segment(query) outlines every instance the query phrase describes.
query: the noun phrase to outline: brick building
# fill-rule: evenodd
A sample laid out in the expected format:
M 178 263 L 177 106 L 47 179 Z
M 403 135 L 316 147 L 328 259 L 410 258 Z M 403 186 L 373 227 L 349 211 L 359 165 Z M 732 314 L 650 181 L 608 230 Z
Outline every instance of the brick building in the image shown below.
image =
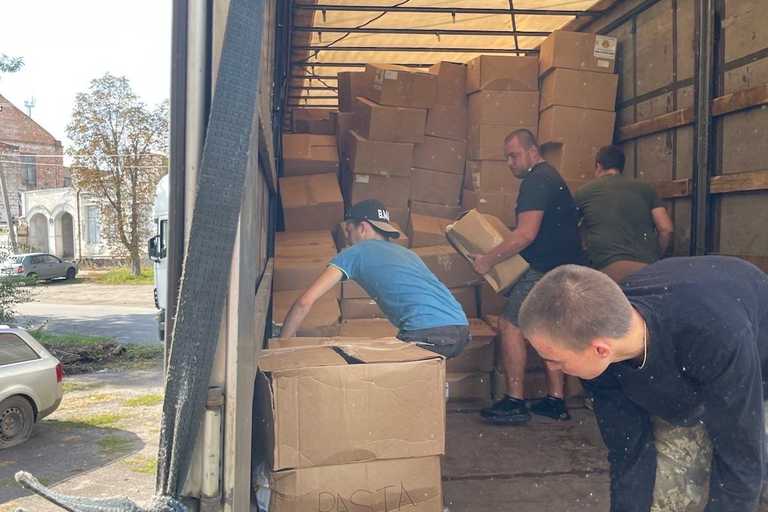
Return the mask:
M 21 216 L 21 194 L 26 191 L 42 189 L 61 188 L 69 186 L 68 170 L 63 165 L 63 144 L 36 122 L 0 94 L 0 170 L 5 174 L 11 215 L 15 217 Z M 0 223 L 7 224 L 5 208 L 0 207 Z

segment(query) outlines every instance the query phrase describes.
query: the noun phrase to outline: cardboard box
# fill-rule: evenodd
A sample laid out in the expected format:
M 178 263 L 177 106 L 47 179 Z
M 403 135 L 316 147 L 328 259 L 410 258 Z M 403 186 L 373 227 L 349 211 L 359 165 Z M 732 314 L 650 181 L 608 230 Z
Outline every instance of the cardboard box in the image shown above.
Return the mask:
M 474 160 L 467 160 L 466 167 L 464 185 L 464 189 L 480 192 L 505 192 L 516 195 L 518 192 L 521 181 L 512 173 L 506 161 Z
M 265 440 L 266 464 L 272 470 L 303 468 L 409 457 L 420 457 L 443 454 L 445 442 L 445 404 L 444 397 L 445 363 L 442 357 L 408 343 L 381 343 L 374 340 L 369 344 L 359 343 L 270 350 L 262 350 L 257 362 L 259 370 L 256 381 L 256 403 L 254 424 L 264 430 L 256 438 Z
M 438 137 L 448 139 L 465 141 L 467 136 L 468 114 L 467 108 L 462 100 L 461 106 L 439 105 L 428 109 L 425 133 L 428 136 Z
M 607 111 L 614 112 L 616 105 L 616 101 L 618 81 L 618 75 L 566 69 L 554 69 L 542 79 L 541 103 L 539 107 L 543 110 L 555 105 Z
M 413 168 L 411 178 L 411 187 L 410 200 L 415 201 L 452 206 L 458 206 L 463 183 L 463 176 L 459 174 L 448 173 L 424 169 Z
M 364 71 L 360 72 L 340 71 L 338 77 L 339 110 L 342 112 L 353 112 L 354 108 L 354 102 L 355 98 L 368 96 L 370 82 Z
M 342 298 L 341 303 L 342 320 L 363 319 L 387 318 L 381 310 L 376 301 L 370 298 Z
M 484 400 L 489 400 L 491 396 L 491 374 L 487 372 L 464 372 L 458 373 L 452 372 L 446 374 L 449 401 Z
M 295 108 L 291 110 L 292 118 L 292 127 L 294 132 L 301 133 L 332 135 L 336 133 L 336 126 L 334 120 L 331 115 L 333 111 L 329 109 L 319 108 Z
M 361 320 L 346 320 L 341 323 L 339 334 L 342 336 L 354 336 L 376 338 L 384 338 L 396 336 L 399 330 L 387 319 L 363 319 Z
M 440 457 L 419 457 L 318 467 L 272 472 L 265 478 L 269 493 L 269 512 L 305 512 L 374 511 L 443 512 L 443 504 Z
M 436 105 L 443 106 L 456 106 L 463 105 L 466 101 L 465 94 L 467 69 L 465 64 L 447 62 L 443 61 L 435 64 L 429 68 L 429 72 L 437 77 L 437 94 Z
M 411 244 L 411 248 L 425 247 L 445 244 L 445 229 L 451 222 L 450 220 L 436 217 L 432 217 L 415 214 L 411 214 L 410 217 L 407 231 Z
M 505 240 L 511 233 L 501 220 L 493 216 L 481 214 L 476 210 L 471 210 L 463 217 L 446 228 L 447 238 L 459 252 L 468 258 L 470 254 L 486 254 Z M 502 291 L 513 285 L 530 266 L 521 256 L 517 255 L 495 265 L 484 277 L 495 291 Z
M 608 73 L 614 73 L 617 45 L 617 39 L 609 36 L 605 36 L 592 33 L 572 32 L 558 30 L 554 32 L 540 45 L 539 62 L 539 74 L 543 75 L 554 68 L 561 68 Z
M 394 221 L 392 209 L 397 208 L 407 209 L 411 185 L 411 178 L 399 176 L 385 176 L 377 174 L 362 174 L 351 171 L 343 173 L 342 182 L 343 193 L 346 205 L 350 206 L 366 199 L 377 199 L 390 209 L 390 218 Z
M 336 137 L 332 135 L 318 135 L 304 133 L 300 134 L 283 134 L 283 170 L 284 176 L 299 176 L 330 173 L 337 174 L 339 164 Z
M 339 320 L 341 315 L 337 298 L 334 293 L 327 293 L 318 299 L 315 303 L 297 332 L 297 336 L 337 336 L 340 328 Z M 304 290 L 280 291 L 273 293 L 273 322 L 282 325 L 291 306 L 302 294 Z
M 436 170 L 447 173 L 453 173 L 459 175 L 463 174 L 466 157 L 466 143 L 463 141 L 459 141 L 428 136 L 426 136 L 424 142 L 415 145 L 413 155 L 413 167 L 424 169 Z
M 485 281 L 480 287 L 480 303 L 481 317 L 487 319 L 488 315 L 498 315 L 502 313 L 506 307 L 507 301 L 504 295 L 493 290 L 493 288 Z M 496 323 L 491 323 L 492 328 L 496 326 Z
M 456 288 L 468 286 L 481 282 L 481 278 L 474 270 L 472 266 L 463 256 L 459 254 L 443 239 L 442 245 L 437 245 L 415 248 L 414 252 L 423 260 L 425 264 L 438 279 L 449 288 Z
M 290 231 L 329 230 L 343 218 L 344 206 L 336 174 L 318 174 L 308 176 L 286 177 L 279 179 L 279 183 L 283 209 L 285 228 Z
M 521 126 L 512 124 L 506 125 L 499 125 L 481 124 L 479 125 L 470 125 L 468 132 L 467 158 L 473 160 L 487 160 L 506 161 L 506 157 L 504 141 L 507 136 L 514 131 L 523 128 L 529 129 L 535 135 L 537 131 L 537 125 L 527 126 Z
M 479 313 L 476 288 L 475 286 L 467 286 L 469 287 L 451 288 L 451 292 L 462 307 L 468 319 L 469 318 L 477 318 Z
M 516 226 L 516 213 L 515 213 L 517 194 L 502 192 L 497 193 L 493 192 L 479 192 L 464 190 L 462 198 L 462 208 L 467 211 L 475 209 L 481 213 L 491 215 L 500 219 L 505 226 L 512 227 Z
M 362 97 L 357 97 L 354 103 L 356 130 L 360 135 L 368 139 L 397 142 L 407 142 L 420 143 L 424 141 L 424 136 L 427 110 L 414 108 L 384 106 Z
M 410 211 L 415 214 L 437 217 L 453 220 L 459 217 L 463 210 L 461 206 L 454 206 L 433 204 L 420 201 L 410 200 Z
M 408 242 L 408 244 L 404 246 L 410 247 L 409 240 L 407 234 L 407 226 L 409 222 L 410 215 L 409 208 L 405 207 L 388 207 L 390 212 L 390 218 L 393 223 L 400 227 L 403 227 L 402 232 L 405 236 L 401 236 L 400 240 L 404 240 Z M 400 245 L 404 245 L 402 243 L 398 242 Z
M 599 148 L 592 145 L 586 147 L 569 144 L 565 145 L 558 142 L 547 143 L 542 146 L 542 157 L 559 172 L 569 186 L 572 193 L 579 188 L 571 186 L 575 184 L 582 185 L 593 179 L 596 164 L 595 162 L 596 154 Z
M 348 158 L 349 152 L 348 146 L 349 142 L 349 133 L 355 126 L 355 116 L 354 112 L 334 112 L 333 114 L 336 124 L 336 138 L 339 156 L 339 162 L 343 162 Z
M 361 174 L 376 174 L 386 176 L 409 176 L 413 165 L 414 144 L 410 143 L 369 140 L 359 135 L 355 130 L 349 132 L 349 167 L 353 172 Z
M 358 298 L 370 299 L 370 297 L 366 291 L 356 282 L 352 280 L 346 280 L 341 283 L 342 293 L 342 298 L 347 299 L 360 299 Z
M 480 90 L 538 91 L 538 74 L 539 66 L 537 57 L 504 56 L 490 55 L 480 55 L 467 63 L 467 70 L 466 93 L 470 94 Z
M 495 366 L 495 343 L 496 333 L 485 321 L 478 319 L 470 319 L 470 331 L 472 336 L 472 340 L 460 355 L 450 359 L 446 363 L 447 372 L 451 373 L 480 372 L 487 373 L 492 371 Z
M 334 337 L 326 336 L 324 337 L 304 337 L 282 338 L 270 338 L 267 342 L 267 349 L 302 348 L 317 346 L 332 346 L 340 344 L 362 344 L 370 346 L 373 341 L 377 344 L 399 344 L 404 342 L 392 336 L 386 336 L 379 338 L 357 336 L 353 337 L 336 336 Z
M 491 91 L 481 91 L 471 94 L 468 98 L 469 125 L 474 126 L 482 124 L 492 124 L 506 126 L 516 126 L 520 128 L 525 128 L 538 125 L 539 101 L 539 92 L 505 91 Z
M 292 290 L 303 291 L 307 289 L 327 267 L 330 257 L 324 256 L 314 257 L 310 256 L 298 257 L 283 257 L 275 257 L 274 264 L 273 287 L 274 291 L 288 291 Z M 335 296 L 339 297 L 340 291 L 334 287 Z
M 437 98 L 437 77 L 429 72 L 420 71 L 407 67 L 383 64 L 367 64 L 365 72 L 371 84 L 367 97 L 381 105 L 404 107 L 421 108 L 425 109 L 434 106 Z
M 315 257 L 324 257 L 331 258 L 336 254 L 336 250 L 334 242 L 330 232 L 323 230 L 318 231 L 290 232 L 277 232 L 275 235 L 275 258 L 300 258 L 305 259 Z

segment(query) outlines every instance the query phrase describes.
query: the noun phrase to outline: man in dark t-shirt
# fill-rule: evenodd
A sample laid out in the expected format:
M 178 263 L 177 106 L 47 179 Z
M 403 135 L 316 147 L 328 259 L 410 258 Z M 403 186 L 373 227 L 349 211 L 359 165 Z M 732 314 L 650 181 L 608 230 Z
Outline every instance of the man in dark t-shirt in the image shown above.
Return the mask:
M 659 434 L 657 418 L 675 426 L 692 430 L 702 426 L 711 448 L 711 460 L 703 470 L 709 470 L 709 497 L 704 499 L 707 512 L 755 511 L 765 471 L 764 399 L 768 377 L 768 276 L 750 263 L 731 257 L 708 256 L 664 259 L 629 276 L 620 287 L 606 275 L 595 270 L 573 265 L 563 266 L 545 276 L 531 292 L 520 310 L 520 328 L 546 362 L 582 379 L 594 398 L 595 412 L 609 455 L 611 470 L 611 511 L 642 512 L 658 509 L 660 479 L 665 479 L 666 457 L 657 457 Z M 664 494 L 681 497 L 688 493 L 689 481 L 682 481 L 676 489 L 667 488 Z M 688 510 L 687 504 L 662 510 Z M 686 471 L 686 466 L 676 466 L 674 472 Z
M 474 256 L 474 266 L 479 273 L 485 274 L 497 263 L 520 253 L 531 267 L 507 293 L 507 305 L 499 320 L 503 361 L 507 390 L 505 397 L 480 413 L 489 422 L 499 424 L 521 424 L 530 420 L 530 413 L 524 398 L 524 383 L 527 349 L 526 342 L 517 326 L 519 308 L 530 290 L 545 273 L 563 264 L 584 263 L 577 224 L 577 210 L 569 188 L 557 171 L 542 158 L 534 135 L 529 130 L 517 130 L 505 138 L 505 149 L 511 171 L 522 181 L 518 195 L 516 211 L 517 225 L 508 238 L 488 253 Z M 547 369 L 548 396 L 531 407 L 531 412 L 561 420 L 569 419 L 564 400 L 564 378 L 561 371 Z

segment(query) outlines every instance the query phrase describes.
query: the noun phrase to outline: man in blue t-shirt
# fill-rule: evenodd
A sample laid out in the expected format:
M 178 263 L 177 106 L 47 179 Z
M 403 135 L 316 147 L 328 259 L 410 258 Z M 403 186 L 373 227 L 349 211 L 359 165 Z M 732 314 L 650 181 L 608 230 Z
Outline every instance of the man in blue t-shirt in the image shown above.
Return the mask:
M 350 279 L 355 281 L 373 298 L 390 321 L 399 329 L 398 338 L 418 345 L 449 358 L 460 354 L 470 339 L 468 321 L 461 306 L 447 288 L 427 267 L 418 255 L 408 249 L 389 241 L 400 236 L 400 232 L 389 222 L 389 210 L 378 200 L 366 200 L 353 205 L 345 216 L 344 228 L 348 239 L 353 245 L 343 250 L 331 261 L 326 269 L 292 306 L 286 318 L 282 332 L 282 337 L 293 337 L 316 301 L 342 280 Z

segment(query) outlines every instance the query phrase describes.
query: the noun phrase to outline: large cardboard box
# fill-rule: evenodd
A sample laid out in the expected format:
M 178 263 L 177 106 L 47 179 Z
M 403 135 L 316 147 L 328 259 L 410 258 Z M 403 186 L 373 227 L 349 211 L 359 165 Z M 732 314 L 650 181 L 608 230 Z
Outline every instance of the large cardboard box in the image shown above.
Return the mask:
M 309 512 L 372 511 L 443 512 L 443 504 L 440 457 L 432 456 L 346 464 L 271 472 L 263 479 L 264 489 L 256 491 L 267 498 L 269 512 Z
M 507 301 L 504 295 L 493 290 L 493 288 L 485 281 L 480 287 L 480 301 L 481 317 L 485 318 L 490 315 L 498 315 L 502 313 L 506 307 Z M 492 327 L 496 327 L 497 323 L 491 323 Z
M 340 311 L 338 301 L 335 293 L 327 293 L 316 301 L 309 313 L 305 318 L 297 333 L 297 336 L 336 336 L 339 332 Z M 275 323 L 282 325 L 291 306 L 302 295 L 303 289 L 293 291 L 280 291 L 273 293 L 273 319 Z
M 503 91 L 486 90 L 471 94 L 468 98 L 469 125 L 474 126 L 482 124 L 491 124 L 507 126 L 515 126 L 525 128 L 538 125 L 539 101 L 539 92 Z
M 481 277 L 475 272 L 472 266 L 463 256 L 459 254 L 443 239 L 442 245 L 436 245 L 416 248 L 414 251 L 424 262 L 427 267 L 434 273 L 443 284 L 450 288 L 458 288 L 473 285 L 481 281 Z
M 289 231 L 329 230 L 343 218 L 343 202 L 336 174 L 318 174 L 306 176 L 286 177 L 279 179 L 285 227 Z
M 339 164 L 336 137 L 332 135 L 318 135 L 306 133 L 296 134 L 283 134 L 283 166 L 284 176 L 298 176 L 329 173 L 337 174 Z
M 429 68 L 429 72 L 437 77 L 437 94 L 436 105 L 443 106 L 456 106 L 463 105 L 466 101 L 465 94 L 467 69 L 465 64 L 447 62 L 443 61 L 433 65 Z
M 581 185 L 589 181 L 594 177 L 596 154 L 600 147 L 595 145 L 581 146 L 574 144 L 563 144 L 559 142 L 553 142 L 542 145 L 542 157 L 559 172 L 569 186 L 570 189 L 573 193 Z M 571 186 L 578 183 L 578 186 L 574 187 Z
M 463 173 L 466 157 L 466 142 L 427 136 L 426 135 L 424 142 L 415 145 L 413 155 L 413 166 L 418 168 L 435 170 L 447 173 L 453 173 L 459 175 Z
M 376 199 L 382 202 L 390 211 L 391 220 L 394 220 L 392 210 L 396 208 L 407 209 L 411 185 L 411 178 L 400 176 L 385 176 L 378 174 L 363 174 L 351 171 L 342 174 L 342 185 L 345 202 L 347 206 L 369 199 Z
M 340 336 L 351 336 L 377 338 L 383 338 L 397 336 L 398 330 L 388 319 L 364 319 L 362 320 L 347 320 L 342 322 L 339 331 Z
M 338 73 L 339 110 L 342 112 L 352 112 L 354 109 L 354 102 L 355 98 L 368 96 L 370 82 L 365 72 L 355 72 L 343 71 Z
M 467 160 L 466 165 L 464 189 L 480 192 L 505 192 L 516 195 L 518 193 L 520 185 L 520 179 L 514 176 L 506 161 L 476 160 Z
M 335 128 L 336 128 L 334 120 L 331 115 L 333 111 L 329 109 L 321 108 L 295 108 L 291 110 L 292 118 L 292 127 L 294 132 L 301 133 L 333 135 L 336 133 Z
M 283 257 L 288 258 L 300 258 L 304 259 L 309 258 L 325 257 L 329 258 L 334 256 L 336 252 L 334 241 L 329 231 L 321 230 L 319 231 L 289 232 L 277 232 L 275 240 L 275 257 L 279 258 Z
M 598 110 L 615 111 L 618 81 L 618 75 L 566 69 L 554 69 L 542 79 L 541 103 L 539 107 L 543 110 L 556 105 Z
M 354 103 L 356 130 L 359 134 L 368 139 L 398 142 L 407 142 L 420 143 L 424 141 L 424 136 L 427 110 L 414 108 L 402 107 L 384 106 L 362 97 L 357 97 Z
M 538 91 L 538 70 L 539 66 L 537 57 L 481 55 L 468 62 L 467 67 L 466 94 L 470 94 L 480 90 Z
M 562 68 L 607 73 L 614 73 L 617 45 L 617 39 L 609 36 L 605 36 L 592 33 L 572 32 L 558 30 L 554 32 L 541 44 L 539 56 L 539 74 L 543 75 L 554 68 Z
M 522 126 L 514 124 L 503 125 L 482 124 L 478 125 L 470 125 L 468 132 L 467 158 L 473 160 L 488 160 L 505 161 L 506 157 L 504 143 L 505 138 L 514 131 L 523 128 L 528 129 L 535 135 L 537 131 L 537 125 L 527 126 Z
M 341 283 L 342 293 L 342 298 L 347 299 L 357 299 L 362 298 L 369 299 L 370 297 L 366 291 L 356 282 L 352 280 L 346 280 Z
M 270 350 L 262 351 L 257 362 L 259 370 L 256 385 L 256 406 L 254 424 L 263 429 L 257 438 L 265 440 L 266 465 L 271 470 L 303 468 L 379 460 L 444 454 L 445 438 L 445 405 L 444 398 L 445 364 L 442 357 L 408 343 L 382 343 L 375 340 L 369 344 L 359 343 Z
M 467 136 L 468 112 L 463 100 L 460 106 L 444 105 L 437 105 L 428 110 L 425 133 L 428 136 L 438 137 L 448 139 L 465 141 Z
M 457 206 L 441 205 L 420 201 L 410 200 L 410 207 L 411 213 L 416 214 L 449 219 L 454 221 L 461 214 L 463 210 L 461 206 Z
M 467 258 L 472 254 L 486 254 L 505 240 L 511 233 L 501 220 L 493 216 L 481 214 L 476 210 L 471 210 L 463 217 L 446 228 L 446 235 L 456 249 Z M 513 285 L 530 266 L 521 256 L 517 255 L 496 264 L 484 277 L 495 291 L 502 291 Z
M 475 286 L 469 286 L 465 287 L 455 288 L 449 289 L 459 303 L 468 318 L 478 318 L 479 310 L 477 299 L 477 291 Z
M 361 344 L 370 345 L 374 342 L 377 344 L 396 344 L 404 342 L 392 336 L 385 336 L 378 338 L 357 336 L 351 337 L 339 336 L 332 337 L 328 336 L 320 337 L 269 338 L 267 342 L 267 349 L 302 348 L 317 346 L 332 346 L 340 344 L 353 344 L 357 343 Z
M 451 372 L 446 375 L 449 401 L 489 400 L 491 396 L 491 374 L 488 372 Z
M 470 210 L 475 209 L 481 213 L 491 215 L 500 219 L 507 227 L 514 227 L 516 224 L 516 213 L 515 213 L 517 193 L 495 192 L 477 192 L 468 190 L 464 190 L 462 198 L 462 206 L 464 210 Z
M 349 133 L 355 126 L 355 116 L 354 112 L 333 112 L 336 125 L 336 136 L 339 158 L 339 162 L 343 162 L 348 158 L 349 152 L 348 146 L 349 144 Z
M 445 229 L 452 221 L 442 218 L 425 216 L 411 213 L 407 231 L 412 248 L 425 247 L 437 245 L 441 245 L 445 243 Z
M 367 64 L 365 72 L 371 84 L 367 97 L 381 105 L 418 108 L 429 108 L 435 105 L 437 97 L 437 77 L 431 73 L 412 69 L 407 67 L 384 64 Z
M 273 287 L 275 291 L 280 291 L 297 290 L 302 291 L 306 290 L 325 269 L 332 256 L 313 256 L 309 253 L 302 257 L 288 257 L 284 256 L 275 258 L 274 266 Z M 334 287 L 334 293 L 338 296 L 338 290 Z
M 496 332 L 488 326 L 485 321 L 478 319 L 470 319 L 470 331 L 472 335 L 472 340 L 465 348 L 461 354 L 453 358 L 447 360 L 447 372 L 451 373 L 474 372 L 491 372 L 495 366 L 495 342 Z
M 349 132 L 349 169 L 358 174 L 377 174 L 385 176 L 409 176 L 413 165 L 413 158 L 414 144 L 409 143 L 369 140 L 359 135 L 355 130 Z
M 463 182 L 463 176 L 460 174 L 448 173 L 425 169 L 413 168 L 411 178 L 411 187 L 410 200 L 415 201 L 452 206 L 458 206 L 460 198 Z
M 341 303 L 342 320 L 365 319 L 387 318 L 386 317 L 376 302 L 376 301 L 370 298 L 342 298 Z

